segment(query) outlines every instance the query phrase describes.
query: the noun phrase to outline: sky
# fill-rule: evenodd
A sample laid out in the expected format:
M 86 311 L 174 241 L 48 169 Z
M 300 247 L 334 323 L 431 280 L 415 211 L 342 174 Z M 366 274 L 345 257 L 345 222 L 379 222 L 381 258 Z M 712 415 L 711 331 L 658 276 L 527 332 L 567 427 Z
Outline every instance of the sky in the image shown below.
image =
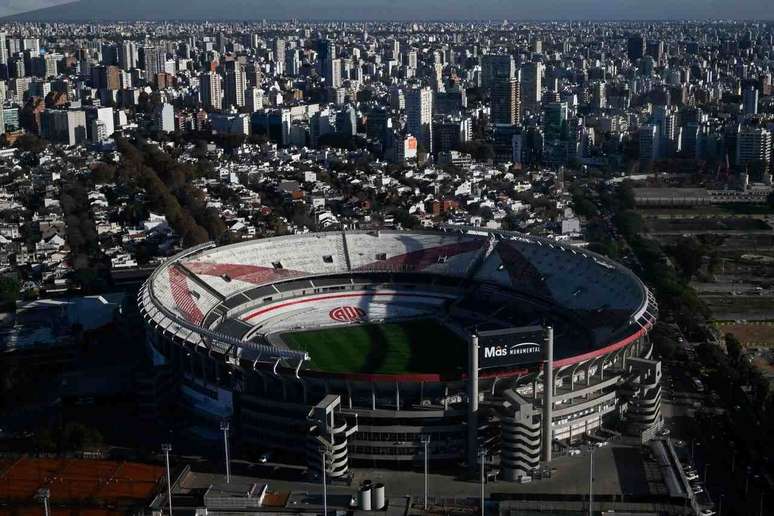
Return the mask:
M 318 20 L 322 19 L 411 20 L 434 19 L 453 20 L 476 19 L 543 20 L 560 19 L 589 20 L 612 19 L 693 19 L 726 18 L 753 20 L 774 20 L 773 0 L 434 0 L 132 0 L 82 0 L 71 3 L 67 0 L 0 0 L 0 17 L 52 7 L 26 15 L 36 20 L 53 20 L 74 21 L 78 20 L 187 19 L 286 19 L 292 17 Z
M 4 16 L 21 13 L 53 6 L 59 4 L 71 2 L 73 0 L 0 0 L 0 16 Z

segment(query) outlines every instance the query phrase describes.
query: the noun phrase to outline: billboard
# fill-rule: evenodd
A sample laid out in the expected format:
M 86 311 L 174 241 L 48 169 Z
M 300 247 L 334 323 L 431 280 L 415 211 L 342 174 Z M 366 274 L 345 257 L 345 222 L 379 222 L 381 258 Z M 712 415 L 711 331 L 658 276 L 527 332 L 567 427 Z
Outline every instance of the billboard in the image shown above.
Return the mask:
M 546 335 L 544 327 L 538 326 L 529 326 L 531 327 L 511 328 L 498 330 L 484 331 L 478 333 L 478 357 L 479 369 L 498 367 L 505 367 L 538 362 L 544 360 L 544 349 Z

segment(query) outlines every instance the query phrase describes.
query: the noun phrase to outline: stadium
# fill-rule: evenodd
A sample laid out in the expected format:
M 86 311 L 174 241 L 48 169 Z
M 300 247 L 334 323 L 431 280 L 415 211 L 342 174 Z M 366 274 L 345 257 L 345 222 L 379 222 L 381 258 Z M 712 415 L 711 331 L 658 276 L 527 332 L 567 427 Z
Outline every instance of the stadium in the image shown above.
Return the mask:
M 181 252 L 156 269 L 137 295 L 147 327 L 148 343 L 156 364 L 167 372 L 181 405 L 195 418 L 198 433 L 215 437 L 221 420 L 229 418 L 240 446 L 256 453 L 278 449 L 318 470 L 324 457 L 328 475 L 345 477 L 352 463 L 387 468 L 412 468 L 422 463 L 424 442 L 429 437 L 430 462 L 437 468 L 471 467 L 477 450 L 484 446 L 504 478 L 514 480 L 530 473 L 572 443 L 620 432 L 645 437 L 660 426 L 660 363 L 652 359 L 648 333 L 658 315 L 654 298 L 642 282 L 626 268 L 582 248 L 517 233 L 457 228 L 445 231 L 356 231 L 313 233 L 248 241 L 224 246 L 205 244 Z M 526 354 L 518 360 L 478 362 L 478 335 L 498 335 L 505 340 L 513 328 L 550 328 L 550 354 Z

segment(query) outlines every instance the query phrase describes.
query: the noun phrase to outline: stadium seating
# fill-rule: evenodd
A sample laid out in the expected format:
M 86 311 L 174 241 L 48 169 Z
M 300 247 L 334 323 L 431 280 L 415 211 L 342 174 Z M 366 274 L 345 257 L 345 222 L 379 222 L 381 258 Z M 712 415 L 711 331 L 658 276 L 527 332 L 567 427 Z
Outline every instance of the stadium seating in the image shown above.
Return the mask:
M 283 286 L 280 282 L 307 276 L 369 272 L 368 279 L 356 275 L 345 279 L 347 283 L 388 285 L 395 280 L 393 273 L 434 273 L 450 279 L 499 285 L 575 313 L 584 320 L 597 339 L 601 340 L 631 323 L 634 314 L 640 313 L 645 302 L 641 283 L 626 270 L 583 250 L 542 239 L 499 233 L 497 240 L 485 233 L 442 232 L 354 231 L 296 235 L 244 242 L 239 244 L 200 250 L 181 259 L 182 267 L 171 265 L 155 277 L 153 287 L 156 297 L 191 323 L 201 324 L 206 313 L 221 302 L 213 293 L 228 297 L 263 285 L 267 296 L 277 291 L 320 288 L 332 284 L 324 279 L 297 280 Z M 460 307 L 477 306 L 480 311 L 488 304 L 479 297 L 461 302 Z M 239 297 L 227 302 L 224 310 L 238 306 Z M 498 309 L 498 316 L 507 322 L 508 314 Z M 492 311 L 505 304 L 492 301 Z M 249 293 L 242 301 L 247 302 L 256 297 Z M 523 322 L 524 316 L 522 312 L 513 322 Z M 383 274 L 384 280 L 377 279 L 374 274 Z

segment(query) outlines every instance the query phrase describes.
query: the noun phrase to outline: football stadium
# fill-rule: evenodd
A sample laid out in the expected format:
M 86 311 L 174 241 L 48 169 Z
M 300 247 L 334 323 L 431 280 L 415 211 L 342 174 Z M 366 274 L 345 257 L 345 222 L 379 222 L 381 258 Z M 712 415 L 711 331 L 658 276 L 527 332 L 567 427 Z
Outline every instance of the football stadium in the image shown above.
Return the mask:
M 277 237 L 220 246 L 211 243 L 184 250 L 156 269 L 139 292 L 138 302 L 147 326 L 148 344 L 156 364 L 165 371 L 179 404 L 190 414 L 199 435 L 216 438 L 220 422 L 228 418 L 240 447 L 260 453 L 274 449 L 317 470 L 323 465 L 331 477 L 347 477 L 350 465 L 390 468 L 414 468 L 423 463 L 423 441 L 428 440 L 430 463 L 439 468 L 475 467 L 477 449 L 485 448 L 505 480 L 528 475 L 572 444 L 624 433 L 645 439 L 661 425 L 660 363 L 653 358 L 648 333 L 658 316 L 654 297 L 636 275 L 622 266 L 582 248 L 517 233 L 456 228 L 443 231 L 341 231 Z

